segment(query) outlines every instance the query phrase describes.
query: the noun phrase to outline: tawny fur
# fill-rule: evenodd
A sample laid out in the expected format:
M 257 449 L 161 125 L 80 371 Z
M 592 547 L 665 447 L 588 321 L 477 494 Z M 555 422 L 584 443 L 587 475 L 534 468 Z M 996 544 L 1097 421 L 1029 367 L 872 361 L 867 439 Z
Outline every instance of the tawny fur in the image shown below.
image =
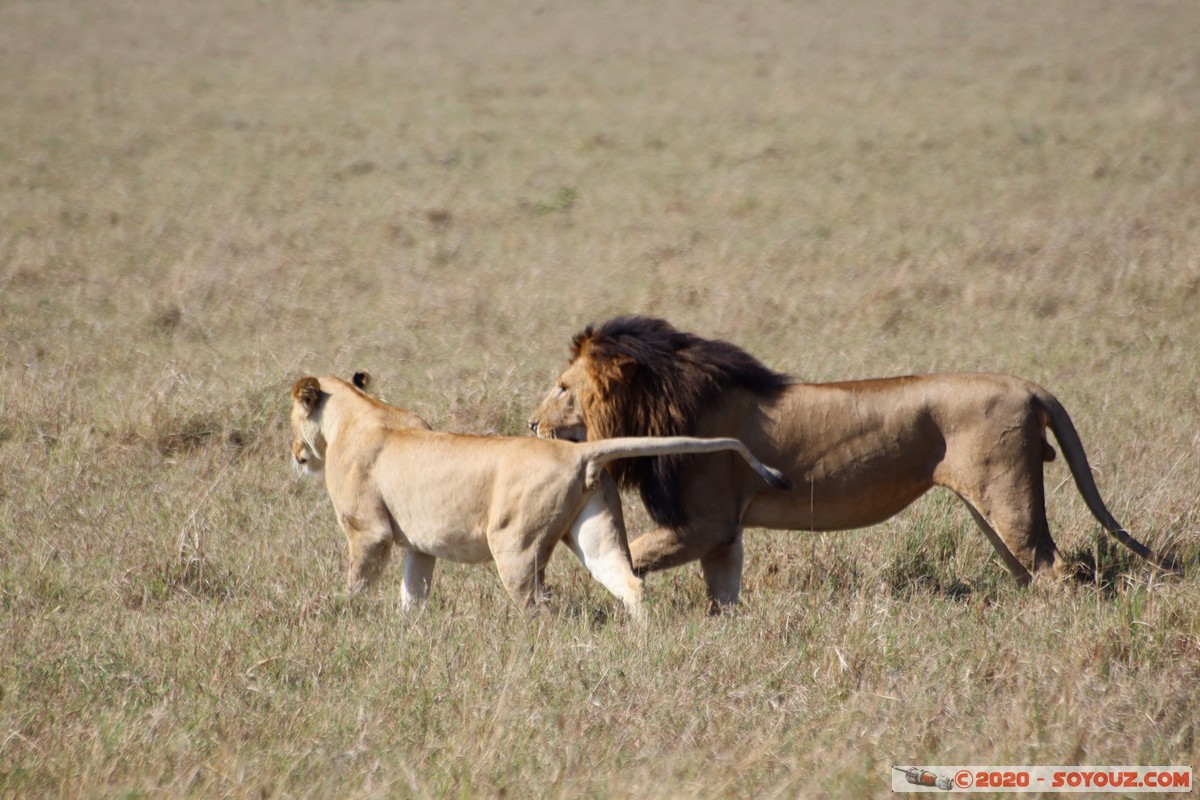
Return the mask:
M 1043 463 L 1055 457 L 1044 432 L 1053 430 L 1088 508 L 1108 531 L 1137 554 L 1157 564 L 1156 556 L 1118 524 L 1101 501 L 1072 421 L 1057 399 L 1043 388 L 1013 376 L 985 374 L 945 374 L 823 384 L 802 384 L 772 371 L 736 346 L 678 331 L 661 319 L 620 317 L 574 336 L 569 366 L 530 418 L 530 427 L 538 436 L 595 440 L 613 436 L 663 435 L 726 436 L 743 440 L 754 453 L 782 469 L 795 488 L 785 493 L 750 480 L 743 467 L 724 454 L 627 462 L 613 470 L 622 485 L 638 489 L 658 528 L 630 542 L 633 564 L 639 575 L 700 559 L 711 599 L 720 605 L 736 602 L 740 586 L 743 527 L 826 531 L 862 527 L 886 520 L 936 485 L 959 494 L 1013 576 L 1024 585 L 1038 569 L 1067 570 L 1049 533 L 1044 506 Z
M 426 598 L 437 557 L 471 564 L 493 560 L 505 588 L 519 606 L 533 610 L 541 600 L 545 565 L 558 542 L 565 542 L 595 578 L 625 603 L 631 614 L 641 616 L 642 583 L 631 570 L 618 490 L 604 467 L 616 459 L 733 450 L 764 480 L 783 486 L 787 483 L 777 472 L 757 461 L 741 443 L 730 439 L 660 438 L 616 439 L 593 443 L 463 435 L 435 432 L 414 413 L 384 403 L 366 393 L 367 375 L 359 372 L 351 383 L 332 376 L 300 378 L 292 388 L 292 451 L 296 464 L 308 472 L 324 475 L 328 493 L 349 545 L 348 585 L 354 592 L 376 581 L 396 544 L 408 551 L 401 589 L 405 608 Z

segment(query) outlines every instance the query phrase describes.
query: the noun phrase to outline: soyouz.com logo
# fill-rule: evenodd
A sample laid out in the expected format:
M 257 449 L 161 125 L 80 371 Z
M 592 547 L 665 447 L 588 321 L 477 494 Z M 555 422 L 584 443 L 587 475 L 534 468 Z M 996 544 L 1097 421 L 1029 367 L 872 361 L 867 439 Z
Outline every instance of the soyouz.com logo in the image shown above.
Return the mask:
M 1192 788 L 1192 770 L 1190 766 L 893 766 L 891 774 L 893 792 L 1047 792 L 1136 793 L 1190 792 Z

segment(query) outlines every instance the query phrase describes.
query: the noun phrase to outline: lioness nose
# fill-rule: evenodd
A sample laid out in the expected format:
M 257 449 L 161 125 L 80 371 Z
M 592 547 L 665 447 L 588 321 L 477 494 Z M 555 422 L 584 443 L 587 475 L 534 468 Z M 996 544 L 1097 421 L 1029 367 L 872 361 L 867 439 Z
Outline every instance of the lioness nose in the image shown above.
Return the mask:
M 535 421 L 531 421 L 527 424 L 532 433 L 536 435 L 538 430 L 538 423 Z

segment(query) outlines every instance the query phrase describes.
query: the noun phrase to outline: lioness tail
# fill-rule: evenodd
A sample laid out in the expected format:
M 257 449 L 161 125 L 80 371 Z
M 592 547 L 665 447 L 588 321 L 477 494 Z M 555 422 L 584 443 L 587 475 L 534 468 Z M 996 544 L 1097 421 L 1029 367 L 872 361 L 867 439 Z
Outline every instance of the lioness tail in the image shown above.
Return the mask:
M 791 481 L 781 472 L 760 462 L 740 440 L 732 438 L 662 437 L 624 437 L 585 443 L 581 446 L 589 448 L 584 457 L 588 459 L 586 480 L 589 486 L 593 485 L 603 467 L 612 461 L 627 458 L 707 453 L 731 450 L 737 452 L 770 486 L 780 489 L 791 489 Z

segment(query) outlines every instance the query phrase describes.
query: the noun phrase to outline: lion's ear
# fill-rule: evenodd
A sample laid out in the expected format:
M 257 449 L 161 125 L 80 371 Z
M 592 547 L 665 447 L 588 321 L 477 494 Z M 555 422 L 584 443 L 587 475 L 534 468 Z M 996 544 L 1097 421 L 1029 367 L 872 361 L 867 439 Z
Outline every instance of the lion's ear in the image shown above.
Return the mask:
M 320 384 L 317 378 L 309 376 L 298 379 L 292 389 L 292 397 L 308 411 L 312 411 L 320 400 L 321 394 Z
M 366 391 L 372 379 L 370 373 L 364 370 L 354 373 L 352 380 L 354 386 L 361 390 Z
M 627 384 L 631 382 L 637 373 L 638 363 L 632 356 L 621 355 L 614 358 L 611 363 L 616 378 L 621 382 Z
M 638 365 L 636 359 L 626 355 L 617 355 L 599 359 L 592 359 L 593 374 L 601 385 L 608 386 L 615 384 L 627 385 L 631 383 L 637 371 Z
M 570 360 L 572 362 L 582 354 L 585 347 L 591 341 L 594 336 L 594 326 L 590 323 L 584 330 L 576 334 L 571 341 L 570 350 Z

